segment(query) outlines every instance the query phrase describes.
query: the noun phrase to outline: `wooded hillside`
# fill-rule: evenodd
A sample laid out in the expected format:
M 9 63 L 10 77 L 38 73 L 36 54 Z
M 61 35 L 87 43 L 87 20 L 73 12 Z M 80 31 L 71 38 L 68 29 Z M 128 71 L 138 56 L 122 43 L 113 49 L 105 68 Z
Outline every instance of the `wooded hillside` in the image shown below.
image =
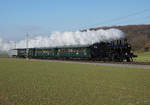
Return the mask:
M 92 30 L 107 29 L 114 28 L 122 30 L 126 35 L 128 39 L 128 40 L 131 44 L 133 48 L 133 50 L 140 51 L 145 51 L 150 50 L 150 25 L 128 25 L 124 26 L 117 26 L 107 27 L 103 27 L 91 28 L 88 30 Z

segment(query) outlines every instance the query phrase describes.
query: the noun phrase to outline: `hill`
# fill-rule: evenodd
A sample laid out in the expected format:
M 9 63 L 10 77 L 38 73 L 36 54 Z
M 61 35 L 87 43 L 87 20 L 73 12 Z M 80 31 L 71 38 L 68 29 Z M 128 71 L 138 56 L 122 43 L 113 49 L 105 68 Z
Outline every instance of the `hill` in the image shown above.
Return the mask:
M 101 29 L 107 29 L 114 28 L 122 30 L 126 35 L 128 39 L 128 40 L 131 44 L 133 48 L 134 51 L 146 51 L 150 49 L 150 46 L 146 46 L 150 44 L 147 43 L 150 43 L 150 25 L 127 25 L 125 26 L 119 26 L 103 27 L 91 28 L 88 30 L 96 30 L 94 31 Z M 87 30 L 83 30 L 81 31 L 85 31 Z

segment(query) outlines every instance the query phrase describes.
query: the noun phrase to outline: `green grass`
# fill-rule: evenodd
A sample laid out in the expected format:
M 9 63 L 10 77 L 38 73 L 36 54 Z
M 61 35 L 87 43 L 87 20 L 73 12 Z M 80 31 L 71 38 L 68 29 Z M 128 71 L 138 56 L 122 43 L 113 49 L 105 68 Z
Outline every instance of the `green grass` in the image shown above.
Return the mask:
M 146 69 L 121 68 L 117 67 L 111 67 L 82 64 L 73 64 L 61 63 L 42 61 L 29 61 L 18 59 L 11 59 L 1 58 L 0 61 L 0 104 L 4 105 L 8 104 L 21 105 L 150 105 L 150 70 Z
M 135 61 L 140 62 L 150 62 L 150 52 L 143 52 L 145 53 L 140 53 L 136 54 L 139 56 L 133 60 Z
M 0 57 L 7 57 L 10 56 L 6 53 L 0 53 Z

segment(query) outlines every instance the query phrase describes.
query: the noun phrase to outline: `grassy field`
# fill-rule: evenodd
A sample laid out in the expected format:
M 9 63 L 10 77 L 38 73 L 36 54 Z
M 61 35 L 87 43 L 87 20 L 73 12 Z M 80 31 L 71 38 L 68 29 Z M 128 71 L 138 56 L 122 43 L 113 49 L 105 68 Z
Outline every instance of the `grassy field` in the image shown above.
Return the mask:
M 7 57 L 10 56 L 6 53 L 0 53 L 0 57 Z
M 133 60 L 135 61 L 140 62 L 150 62 L 150 52 L 143 52 L 145 53 L 140 53 L 136 54 L 139 56 Z
M 0 105 L 150 105 L 150 70 L 146 69 L 121 68 L 117 67 L 111 67 L 91 65 L 81 64 L 73 64 L 61 63 L 42 61 L 30 61 L 18 59 L 11 59 L 1 58 L 0 61 Z

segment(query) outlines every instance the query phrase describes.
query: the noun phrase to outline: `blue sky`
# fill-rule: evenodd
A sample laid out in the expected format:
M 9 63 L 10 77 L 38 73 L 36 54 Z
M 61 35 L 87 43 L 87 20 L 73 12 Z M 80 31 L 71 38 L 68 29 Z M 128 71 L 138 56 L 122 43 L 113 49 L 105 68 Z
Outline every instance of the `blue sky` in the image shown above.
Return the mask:
M 134 16 L 129 17 L 121 20 L 115 21 L 110 21 L 113 19 L 131 14 L 142 11 L 146 9 L 150 9 L 150 0 L 0 0 L 0 37 L 4 38 L 6 40 L 15 40 L 15 41 L 19 40 L 24 39 L 26 32 L 29 32 L 31 38 L 37 35 L 50 35 L 51 32 L 56 31 L 74 31 L 80 29 L 92 27 L 106 26 L 117 25 L 140 24 L 149 24 L 150 22 L 150 10 L 139 14 Z

